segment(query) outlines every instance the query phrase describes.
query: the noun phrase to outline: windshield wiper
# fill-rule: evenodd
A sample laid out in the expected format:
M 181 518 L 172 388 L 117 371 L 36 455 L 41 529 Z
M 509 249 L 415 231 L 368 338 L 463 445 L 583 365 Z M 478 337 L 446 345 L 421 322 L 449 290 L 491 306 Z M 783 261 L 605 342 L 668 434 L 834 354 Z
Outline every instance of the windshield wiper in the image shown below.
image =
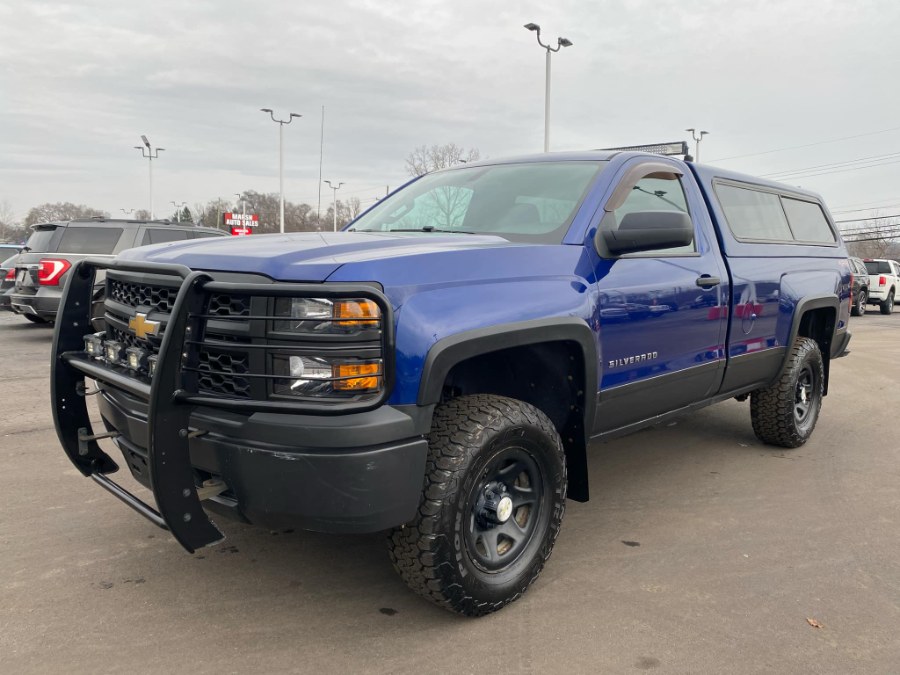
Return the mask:
M 436 228 L 432 226 L 425 226 L 418 228 L 401 228 L 385 230 L 383 232 L 425 232 L 465 234 L 478 234 L 474 232 L 452 229 L 448 229 Z M 351 230 L 348 231 L 361 231 L 359 232 L 372 231 L 377 232 L 377 230 Z

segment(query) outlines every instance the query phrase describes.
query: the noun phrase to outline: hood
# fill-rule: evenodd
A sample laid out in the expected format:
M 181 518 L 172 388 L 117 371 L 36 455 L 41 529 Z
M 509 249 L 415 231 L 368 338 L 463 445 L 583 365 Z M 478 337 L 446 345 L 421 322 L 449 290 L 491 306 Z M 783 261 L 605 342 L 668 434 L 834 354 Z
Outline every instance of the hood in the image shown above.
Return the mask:
M 238 237 L 207 238 L 148 246 L 127 250 L 118 255 L 120 259 L 184 265 L 195 270 L 222 270 L 260 274 L 279 281 L 324 281 L 345 264 L 382 260 L 460 250 L 518 246 L 500 237 L 494 236 L 342 232 L 330 233 L 303 233 Z

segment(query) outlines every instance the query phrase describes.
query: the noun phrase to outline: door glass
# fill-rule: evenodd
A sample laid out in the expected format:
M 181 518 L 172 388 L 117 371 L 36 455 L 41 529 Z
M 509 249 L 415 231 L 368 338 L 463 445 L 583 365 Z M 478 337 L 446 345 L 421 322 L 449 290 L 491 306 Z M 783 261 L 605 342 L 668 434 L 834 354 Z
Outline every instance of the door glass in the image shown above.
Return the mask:
M 622 206 L 613 212 L 615 226 L 619 227 L 625 215 L 635 212 L 645 212 L 652 211 L 689 213 L 683 188 L 678 178 L 667 178 L 645 177 L 636 184 Z M 640 255 L 666 255 L 690 253 L 696 251 L 696 242 L 692 240 L 690 244 L 680 247 L 644 252 Z

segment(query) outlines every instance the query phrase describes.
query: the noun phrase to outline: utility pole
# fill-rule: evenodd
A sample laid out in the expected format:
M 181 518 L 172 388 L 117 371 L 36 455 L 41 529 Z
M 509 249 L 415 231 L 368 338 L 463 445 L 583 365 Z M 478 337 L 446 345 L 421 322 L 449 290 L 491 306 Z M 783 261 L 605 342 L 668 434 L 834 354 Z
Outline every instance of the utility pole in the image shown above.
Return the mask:
M 695 143 L 695 152 L 694 161 L 699 163 L 700 159 L 700 143 L 703 137 L 710 132 L 704 131 L 700 131 L 699 136 L 694 132 L 697 131 L 693 128 L 689 128 L 684 131 L 690 132 Z
M 279 124 L 279 182 L 280 204 L 280 233 L 284 234 L 284 200 L 283 177 L 283 169 L 284 165 L 283 158 L 283 129 L 286 124 L 290 124 L 294 118 L 298 118 L 303 117 L 299 114 L 291 112 L 287 120 L 280 120 L 275 118 L 272 109 L 264 108 L 260 111 L 269 113 L 272 121 Z
M 337 228 L 337 210 L 336 191 L 345 183 L 339 182 L 335 187 L 330 180 L 323 181 L 328 184 L 333 191 L 333 231 L 336 232 Z
M 160 152 L 166 149 L 158 147 L 154 150 L 151 145 L 146 135 L 140 135 L 144 146 L 133 146 L 142 152 L 142 157 L 147 158 L 149 163 L 149 205 L 150 219 L 155 220 L 153 193 L 153 181 L 152 160 L 158 158 Z
M 527 30 L 536 32 L 537 41 L 540 46 L 546 50 L 545 81 L 545 122 L 544 145 L 544 153 L 549 152 L 550 120 L 550 102 L 551 80 L 551 52 L 558 52 L 563 47 L 569 47 L 574 44 L 566 38 L 561 37 L 557 39 L 557 44 L 555 48 L 543 43 L 540 36 L 541 29 L 540 26 L 534 23 L 529 23 L 524 25 Z

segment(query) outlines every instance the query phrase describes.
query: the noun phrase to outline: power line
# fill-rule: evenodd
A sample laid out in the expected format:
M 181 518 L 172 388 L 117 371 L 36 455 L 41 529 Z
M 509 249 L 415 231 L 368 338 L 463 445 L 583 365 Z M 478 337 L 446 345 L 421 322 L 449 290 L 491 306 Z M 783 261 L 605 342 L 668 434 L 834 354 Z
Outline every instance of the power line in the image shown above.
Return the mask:
M 865 157 L 852 160 L 831 163 L 791 170 L 780 171 L 767 174 L 762 174 L 762 177 L 785 176 L 820 169 L 828 169 L 863 162 L 886 159 L 900 156 L 900 152 L 884 155 Z
M 758 156 L 791 150 L 799 149 L 838 142 L 858 138 L 886 133 L 894 131 L 900 130 L 900 126 L 888 129 L 860 134 L 795 146 L 770 150 L 742 155 L 708 160 L 708 162 L 719 162 L 742 158 Z
M 900 218 L 900 214 L 893 214 L 891 215 L 879 216 L 868 218 L 851 219 L 841 220 L 837 220 L 833 221 L 837 224 L 846 223 L 862 222 L 866 222 L 889 219 L 894 218 Z
M 863 208 L 849 209 L 831 209 L 831 214 L 845 214 L 864 211 L 870 211 L 879 209 L 886 208 L 900 207 L 900 203 L 892 203 L 890 204 L 885 204 L 877 206 L 872 206 Z
M 899 163 L 900 159 L 893 160 L 869 164 L 862 166 L 842 168 L 831 170 L 809 173 L 802 173 L 797 175 L 775 179 L 781 181 L 790 180 L 792 181 L 796 179 L 832 174 L 859 170 Z

